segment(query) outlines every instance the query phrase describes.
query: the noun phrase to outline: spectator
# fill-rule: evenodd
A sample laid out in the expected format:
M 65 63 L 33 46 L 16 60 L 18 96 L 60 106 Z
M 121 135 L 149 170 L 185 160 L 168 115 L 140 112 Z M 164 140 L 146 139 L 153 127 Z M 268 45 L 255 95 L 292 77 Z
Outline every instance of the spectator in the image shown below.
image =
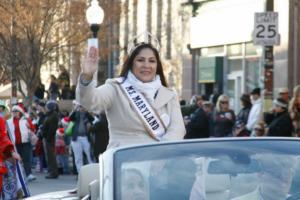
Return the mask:
M 65 132 L 63 127 L 61 127 L 57 129 L 55 139 L 55 148 L 56 156 L 58 163 L 59 169 L 62 169 L 62 174 L 69 174 L 69 170 L 68 157 L 66 150 L 67 150 L 66 148 L 65 139 L 64 141 Z
M 292 136 L 293 128 L 292 121 L 288 112 L 287 113 L 288 108 L 288 104 L 284 99 L 280 98 L 279 98 L 274 101 L 275 108 L 274 111 L 275 111 L 274 115 L 274 119 L 272 121 L 268 126 L 267 136 L 281 136 L 290 137 Z
M 260 88 L 256 88 L 254 89 L 253 89 L 250 96 L 252 105 L 248 118 L 246 126 L 246 128 L 250 133 L 251 131 L 251 136 L 255 136 L 253 132 L 252 132 L 256 123 L 262 118 L 262 107 L 261 92 Z
M 288 88 L 284 87 L 285 88 L 280 88 L 278 92 L 279 96 L 279 98 L 281 98 L 285 100 L 287 102 L 289 102 L 289 92 Z
M 34 99 L 40 99 L 40 100 L 44 99 L 45 87 L 43 83 L 42 84 L 41 80 L 39 80 L 39 83 L 34 93 Z
M 54 101 L 48 101 L 46 104 L 46 117 L 44 122 L 42 131 L 43 135 L 43 143 L 46 156 L 46 158 L 48 166 L 48 173 L 45 178 L 49 179 L 53 179 L 58 178 L 58 171 L 56 158 L 55 151 L 55 137 L 56 131 L 58 127 L 58 120 L 59 122 L 58 116 L 57 109 L 58 111 L 58 106 L 56 102 Z
M 74 99 L 75 99 L 76 87 L 76 85 L 72 85 L 71 88 L 71 97 L 69 98 Z
M 208 101 L 204 101 L 203 104 L 203 109 L 208 117 L 209 121 L 209 131 L 211 136 L 211 133 L 213 129 L 213 122 L 212 120 L 213 108 L 214 110 L 212 102 Z
M 70 172 L 69 159 L 70 154 L 69 153 L 70 146 L 71 140 L 71 136 L 64 134 L 65 151 L 65 156 L 63 156 L 63 159 L 65 159 L 64 163 L 65 163 L 63 170 L 65 174 L 69 174 Z M 67 113 L 64 115 L 63 115 L 60 121 L 60 124 L 64 130 L 64 132 L 65 134 L 68 127 L 70 121 L 69 114 Z M 75 170 L 76 172 L 76 169 Z
M 51 78 L 49 89 L 48 88 L 49 96 L 50 100 L 58 100 L 56 99 L 60 96 L 59 89 L 59 88 L 56 77 L 54 75 L 50 75 L 50 80 Z
M 63 86 L 61 94 L 61 99 L 68 99 L 66 100 L 72 99 L 72 94 L 73 96 L 70 86 L 64 83 L 63 82 Z
M 220 94 L 216 92 L 212 94 L 211 93 L 209 100 L 212 104 L 213 107 L 215 107 L 217 103 L 218 99 L 220 95 Z
M 244 94 L 240 97 L 242 108 L 238 114 L 237 117 L 235 124 L 234 135 L 237 136 L 249 136 L 250 134 L 250 133 L 245 127 L 247 123 L 248 119 L 252 104 L 251 103 L 250 97 L 248 94 Z
M 181 108 L 181 112 L 184 118 L 189 120 L 190 113 L 191 115 L 198 107 L 196 101 L 197 103 L 197 98 L 201 98 L 199 96 L 195 95 L 193 95 L 191 99 L 189 104 L 187 105 L 182 105 Z
M 213 125 L 213 129 L 211 135 L 213 137 L 225 137 L 232 136 L 233 127 L 235 122 L 235 115 L 233 111 L 229 107 L 229 97 L 225 95 L 221 95 L 218 99 L 215 110 L 214 111 L 212 117 Z
M 180 100 L 180 106 L 185 106 L 186 105 L 186 101 L 184 100 Z
M 45 153 L 42 140 L 43 134 L 43 130 L 42 132 L 43 126 L 43 124 L 46 118 L 45 102 L 43 101 L 38 101 L 37 104 L 36 108 L 37 110 L 37 116 L 38 116 L 36 125 L 37 133 L 36 133 L 39 139 L 36 145 L 34 152 L 37 157 L 38 157 L 37 166 L 37 171 L 42 172 L 44 168 L 47 168 L 47 164 L 45 156 Z
M 289 110 L 290 116 L 292 120 L 293 124 L 294 132 L 299 138 L 300 136 L 300 85 L 298 85 L 294 87 L 293 92 L 293 96 L 290 102 L 289 106 Z
M 5 120 L 9 118 L 9 110 L 4 101 L 2 100 L 0 100 L 0 118 L 2 116 Z
M 69 87 L 70 83 L 70 78 L 69 73 L 63 65 L 59 65 L 60 75 L 59 73 L 58 79 L 58 83 L 60 87 L 61 88 L 63 87 L 61 86 L 68 85 Z
M 9 139 L 7 135 L 6 122 L 2 115 L 0 115 L 0 199 L 17 199 L 17 192 L 16 188 L 17 182 L 16 176 L 13 181 L 11 176 L 10 178 L 10 182 L 6 181 L 9 175 L 9 171 L 10 169 L 6 166 L 8 161 L 12 165 L 14 164 L 14 160 L 19 160 L 21 159 L 19 155 L 14 151 L 14 147 L 12 143 Z M 9 187 L 10 194 L 7 194 L 3 188 L 3 184 L 6 188 L 8 185 L 12 187 Z M 13 174 L 17 173 L 15 172 L 15 170 Z M 13 186 L 14 186 L 16 187 L 14 189 Z
M 33 130 L 32 124 L 30 124 L 30 123 L 27 118 L 26 118 L 24 109 L 19 105 L 16 105 L 12 107 L 12 116 L 7 122 L 8 127 L 11 133 L 13 138 L 11 138 L 17 149 L 17 151 L 20 155 L 22 159 L 25 171 L 27 178 L 28 181 L 32 181 L 36 179 L 36 178 L 32 173 L 31 167 L 32 155 L 32 149 L 30 141 L 30 135 Z
M 211 117 L 211 114 L 213 110 L 213 106 L 211 102 L 209 101 L 204 101 L 203 104 L 203 109 L 209 117 L 210 115 Z
M 203 109 L 202 107 L 203 101 L 204 101 L 202 97 L 198 98 L 196 103 L 198 107 L 190 116 L 190 119 L 187 125 L 186 126 L 186 134 L 184 137 L 185 139 L 202 138 L 208 138 L 210 134 L 209 123 L 209 118 L 207 114 Z
M 75 163 L 78 173 L 83 164 L 83 152 L 84 152 L 87 158 L 88 163 L 92 163 L 91 152 L 90 144 L 88 140 L 88 124 L 91 124 L 94 118 L 80 105 L 78 105 L 76 110 L 71 114 L 70 119 L 70 120 L 75 122 L 73 129 L 71 145 L 74 153 L 75 161 Z

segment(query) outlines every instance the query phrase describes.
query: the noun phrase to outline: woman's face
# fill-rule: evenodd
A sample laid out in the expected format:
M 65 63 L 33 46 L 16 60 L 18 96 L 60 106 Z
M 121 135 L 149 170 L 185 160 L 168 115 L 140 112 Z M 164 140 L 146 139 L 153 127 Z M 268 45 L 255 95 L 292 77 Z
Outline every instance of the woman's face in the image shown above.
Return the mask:
M 223 111 L 227 111 L 229 108 L 229 99 L 227 98 L 223 98 L 220 102 L 222 112 Z
M 21 117 L 21 113 L 19 111 L 15 110 L 12 111 L 13 117 L 20 118 Z
M 149 48 L 144 48 L 146 49 L 142 49 L 138 55 L 134 58 L 132 71 L 136 78 L 143 82 L 149 82 L 153 81 L 156 74 L 157 68 L 157 60 L 153 51 Z

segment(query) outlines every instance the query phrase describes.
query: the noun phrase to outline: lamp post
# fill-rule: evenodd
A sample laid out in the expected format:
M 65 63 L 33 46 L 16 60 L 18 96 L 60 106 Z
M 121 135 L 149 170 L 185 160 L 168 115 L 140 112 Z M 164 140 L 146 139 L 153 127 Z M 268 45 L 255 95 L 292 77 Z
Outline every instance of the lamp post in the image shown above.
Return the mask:
M 89 39 L 89 44 L 92 44 L 92 46 L 96 45 L 96 47 L 98 47 L 97 32 L 98 34 L 99 27 L 102 22 L 104 17 L 104 13 L 102 8 L 99 5 L 97 0 L 92 0 L 91 3 L 91 4 L 86 11 L 86 18 L 88 23 L 89 23 L 91 31 L 93 32 L 93 39 Z

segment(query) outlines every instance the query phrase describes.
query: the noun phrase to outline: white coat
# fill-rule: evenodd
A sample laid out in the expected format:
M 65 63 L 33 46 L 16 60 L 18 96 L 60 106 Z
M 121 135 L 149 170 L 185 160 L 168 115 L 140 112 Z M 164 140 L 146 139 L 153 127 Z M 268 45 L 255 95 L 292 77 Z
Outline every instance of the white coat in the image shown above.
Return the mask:
M 30 142 L 30 131 L 31 131 L 28 127 L 28 122 L 26 118 L 25 117 L 21 117 L 19 121 L 19 126 L 21 134 L 21 142 L 24 143 Z M 11 133 L 13 143 L 15 143 L 15 127 L 13 121 L 13 117 L 7 120 L 7 122 L 8 128 Z
M 246 126 L 247 130 L 252 131 L 253 131 L 254 127 L 257 123 L 262 117 L 262 101 L 259 97 L 259 100 L 258 98 L 255 102 L 254 101 L 249 114 L 248 119 Z
M 76 100 L 83 106 L 90 111 L 100 112 L 105 110 L 107 116 L 109 127 L 109 143 L 108 147 L 116 147 L 131 144 L 139 144 L 153 142 L 157 141 L 149 136 L 141 120 L 136 112 L 123 92 L 115 79 L 108 79 L 105 84 L 98 87 L 96 87 L 96 82 L 94 79 L 89 85 L 85 86 L 78 81 L 76 92 Z M 166 134 L 163 136 L 163 140 L 181 140 L 185 134 L 185 129 L 178 99 L 175 92 L 163 86 L 159 88 L 156 98 L 152 104 L 152 106 L 162 118 L 167 128 Z

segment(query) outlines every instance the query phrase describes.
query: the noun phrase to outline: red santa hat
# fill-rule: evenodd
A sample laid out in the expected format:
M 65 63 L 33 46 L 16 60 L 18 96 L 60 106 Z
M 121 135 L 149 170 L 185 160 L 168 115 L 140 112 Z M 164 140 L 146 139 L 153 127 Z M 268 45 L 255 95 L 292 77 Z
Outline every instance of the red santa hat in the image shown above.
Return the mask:
M 65 117 L 61 119 L 62 126 L 63 125 L 68 125 L 69 121 L 70 123 L 70 118 L 69 117 Z
M 60 136 L 64 136 L 64 128 L 58 128 L 56 132 L 57 135 Z
M 25 114 L 25 113 L 24 109 L 20 106 L 18 105 L 14 105 L 12 108 L 12 112 L 16 111 L 21 113 L 24 114 Z

